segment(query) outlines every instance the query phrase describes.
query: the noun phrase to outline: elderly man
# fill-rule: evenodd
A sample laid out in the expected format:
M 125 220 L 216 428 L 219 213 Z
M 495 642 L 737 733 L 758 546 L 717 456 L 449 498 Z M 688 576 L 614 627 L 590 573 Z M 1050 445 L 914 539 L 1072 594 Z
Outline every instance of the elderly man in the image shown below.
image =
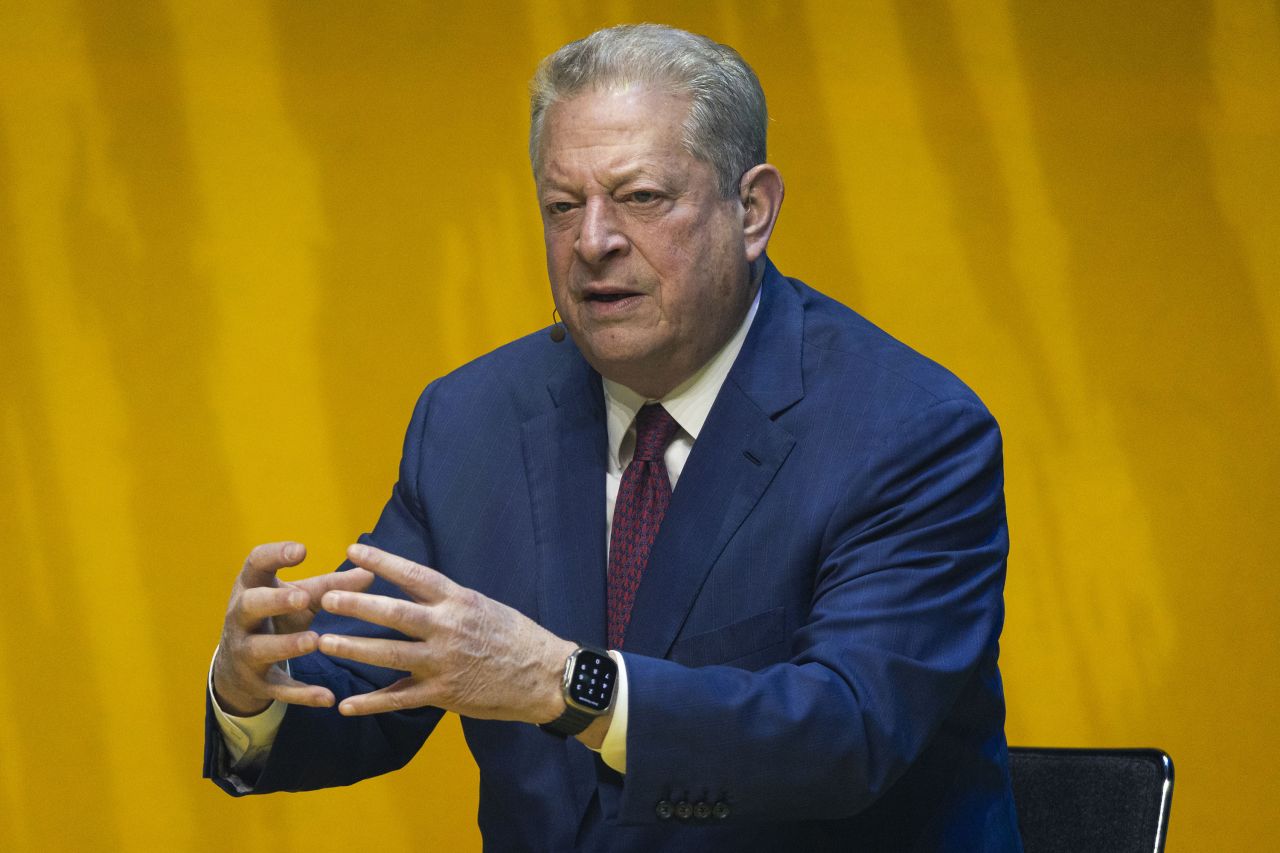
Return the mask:
M 765 162 L 766 109 L 757 77 L 732 49 L 682 31 L 647 25 L 602 30 L 547 57 L 534 78 L 530 147 L 554 300 L 565 325 L 518 340 L 430 384 L 408 428 L 398 482 L 374 530 L 349 549 L 344 571 L 285 584 L 274 573 L 304 558 L 296 542 L 256 547 L 236 581 L 211 676 L 206 772 L 233 794 L 349 784 L 405 765 L 446 710 L 458 713 L 481 772 L 480 824 L 488 848 L 499 850 L 1019 850 L 1008 778 L 998 654 L 1006 541 L 999 432 L 979 400 L 954 377 L 801 282 L 783 277 L 765 256 L 784 193 L 779 171 Z

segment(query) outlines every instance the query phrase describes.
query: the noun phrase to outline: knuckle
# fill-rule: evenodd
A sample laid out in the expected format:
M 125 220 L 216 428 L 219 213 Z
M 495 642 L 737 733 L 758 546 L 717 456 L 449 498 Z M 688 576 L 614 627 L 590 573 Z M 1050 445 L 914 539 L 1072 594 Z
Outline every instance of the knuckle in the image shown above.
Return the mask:
M 417 587 L 422 587 L 428 583 L 428 576 L 424 567 L 416 563 L 407 562 L 404 568 L 404 574 L 410 586 Z
M 245 560 L 244 565 L 244 569 L 255 569 L 261 567 L 266 561 L 267 554 L 269 553 L 271 546 L 265 544 L 261 544 L 256 546 L 250 551 Z
M 388 616 L 392 616 L 392 620 L 405 627 L 418 627 L 421 623 L 421 607 L 405 600 L 395 600 L 390 604 Z
M 388 664 L 391 668 L 407 671 L 413 670 L 413 662 L 407 649 L 399 643 L 395 643 L 389 647 L 387 656 Z
M 265 654 L 265 649 L 262 643 L 255 642 L 243 644 L 240 656 L 240 660 L 246 665 L 256 669 L 260 668 L 269 662 L 269 655 Z
M 401 711 L 416 707 L 407 690 L 398 690 L 387 695 L 388 704 L 392 710 Z

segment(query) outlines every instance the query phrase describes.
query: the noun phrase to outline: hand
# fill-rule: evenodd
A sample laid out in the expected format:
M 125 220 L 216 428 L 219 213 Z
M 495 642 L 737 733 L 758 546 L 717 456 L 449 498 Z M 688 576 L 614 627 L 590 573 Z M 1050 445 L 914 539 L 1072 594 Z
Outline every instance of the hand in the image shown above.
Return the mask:
M 411 600 L 334 589 L 324 594 L 320 603 L 327 611 L 392 628 L 411 640 L 382 639 L 326 634 L 319 639 L 319 648 L 325 654 L 409 672 L 407 676 L 380 690 L 344 699 L 338 708 L 343 715 L 362 715 L 431 705 L 474 718 L 511 720 L 542 724 L 558 717 L 564 710 L 561 682 L 565 661 L 576 645 L 551 633 L 517 611 L 454 582 L 434 570 L 369 546 L 353 545 L 347 551 L 348 560 L 399 586 Z
M 227 713 L 245 717 L 265 710 L 273 700 L 319 707 L 333 706 L 335 698 L 329 689 L 300 682 L 288 676 L 282 661 L 316 650 L 319 635 L 308 630 L 323 594 L 332 589 L 363 590 L 371 584 L 373 575 L 361 569 L 330 573 L 294 582 L 281 581 L 275 576 L 278 569 L 299 564 L 306 557 L 305 547 L 298 543 L 284 542 L 256 546 L 247 558 L 233 586 L 213 670 L 213 686 L 219 706 Z

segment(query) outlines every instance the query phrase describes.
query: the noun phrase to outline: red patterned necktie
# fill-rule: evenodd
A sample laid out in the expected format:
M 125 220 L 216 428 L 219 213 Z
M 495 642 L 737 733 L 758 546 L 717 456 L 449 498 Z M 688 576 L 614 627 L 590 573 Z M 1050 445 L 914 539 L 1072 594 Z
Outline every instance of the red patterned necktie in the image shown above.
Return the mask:
M 650 552 L 670 500 L 671 486 L 664 460 L 664 452 L 680 426 L 658 403 L 641 407 L 636 417 L 636 439 L 634 456 L 622 476 L 616 501 L 612 523 L 608 571 L 608 648 L 618 649 L 622 646 L 632 607 Z

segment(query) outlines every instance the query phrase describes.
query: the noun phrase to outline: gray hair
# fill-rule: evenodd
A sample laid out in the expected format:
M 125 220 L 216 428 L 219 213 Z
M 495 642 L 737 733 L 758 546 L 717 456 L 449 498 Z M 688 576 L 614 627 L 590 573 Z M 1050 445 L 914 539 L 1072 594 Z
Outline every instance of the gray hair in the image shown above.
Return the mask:
M 602 29 L 558 49 L 541 62 L 530 85 L 531 98 L 530 159 L 537 176 L 544 120 L 547 108 L 588 88 L 605 89 L 635 83 L 662 86 L 665 91 L 688 95 L 692 101 L 683 127 L 683 143 L 688 153 L 712 166 L 723 197 L 737 196 L 741 176 L 752 167 L 766 161 L 767 111 L 763 90 L 753 70 L 734 49 L 700 35 L 658 24 L 637 24 Z

